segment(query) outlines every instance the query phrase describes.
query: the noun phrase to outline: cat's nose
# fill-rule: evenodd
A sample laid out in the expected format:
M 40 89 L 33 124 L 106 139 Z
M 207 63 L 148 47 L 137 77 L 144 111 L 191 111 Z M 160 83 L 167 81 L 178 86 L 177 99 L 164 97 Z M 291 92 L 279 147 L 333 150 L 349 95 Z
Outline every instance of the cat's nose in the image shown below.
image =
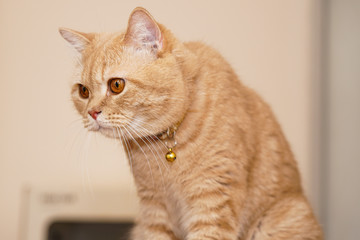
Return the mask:
M 95 120 L 96 120 L 98 116 L 101 112 L 102 111 L 91 110 L 87 112 L 89 113 L 89 115 Z

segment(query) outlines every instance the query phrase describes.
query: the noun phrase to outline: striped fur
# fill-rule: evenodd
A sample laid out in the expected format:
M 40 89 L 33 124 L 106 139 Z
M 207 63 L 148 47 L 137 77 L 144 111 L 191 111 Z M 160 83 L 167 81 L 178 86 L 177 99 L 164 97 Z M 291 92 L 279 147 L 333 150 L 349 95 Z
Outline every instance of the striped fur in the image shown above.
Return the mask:
M 284 136 L 268 105 L 255 93 L 240 82 L 232 69 L 219 53 L 204 44 L 196 42 L 183 43 L 177 40 L 168 29 L 157 23 L 146 10 L 137 7 L 131 15 L 126 33 L 102 34 L 85 34 L 67 29 L 60 29 L 62 34 L 81 54 L 79 68 L 80 76 L 78 82 L 89 89 L 90 95 L 88 99 L 80 98 L 77 84 L 73 85 L 72 96 L 76 108 L 83 117 L 85 125 L 89 130 L 97 131 L 123 142 L 136 183 L 141 205 L 137 224 L 132 233 L 132 240 L 154 239 L 159 240 L 190 240 L 221 239 L 226 240 L 305 239 L 322 239 L 321 230 L 303 193 L 295 160 Z M 166 162 L 164 155 L 167 149 L 157 135 L 186 116 L 179 127 L 176 136 L 178 144 L 176 148 L 177 160 L 172 163 Z M 108 81 L 113 78 L 122 78 L 126 80 L 124 92 L 113 95 L 108 88 Z M 96 121 L 88 114 L 89 110 L 101 111 Z

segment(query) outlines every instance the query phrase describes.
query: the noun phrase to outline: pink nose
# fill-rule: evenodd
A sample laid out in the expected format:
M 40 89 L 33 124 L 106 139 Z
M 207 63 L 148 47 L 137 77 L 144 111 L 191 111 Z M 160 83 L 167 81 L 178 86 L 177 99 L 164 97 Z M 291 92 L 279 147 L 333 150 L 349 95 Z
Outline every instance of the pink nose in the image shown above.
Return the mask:
M 101 111 L 90 110 L 89 112 L 88 110 L 89 115 L 95 120 L 96 120 L 98 116 L 101 112 Z

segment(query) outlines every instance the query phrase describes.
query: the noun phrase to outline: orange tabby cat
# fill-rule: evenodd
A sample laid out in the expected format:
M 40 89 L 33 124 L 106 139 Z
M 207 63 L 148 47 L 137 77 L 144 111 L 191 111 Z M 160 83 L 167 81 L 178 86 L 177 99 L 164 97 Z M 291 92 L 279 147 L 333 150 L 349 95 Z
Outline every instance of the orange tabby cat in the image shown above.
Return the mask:
M 61 28 L 59 33 L 81 53 L 81 63 L 79 67 L 82 76 L 72 89 L 72 98 L 76 108 L 83 118 L 85 127 L 92 131 L 98 131 L 107 136 L 121 139 L 128 155 L 140 199 L 140 215 L 132 232 L 132 239 L 139 240 L 149 239 L 156 240 L 184 239 L 188 240 L 225 239 L 257 240 L 264 239 L 322 239 L 322 233 L 302 190 L 296 163 L 286 140 L 268 105 L 254 92 L 241 84 L 230 65 L 213 49 L 199 42 L 183 43 L 177 40 L 169 30 L 157 23 L 144 8 L 136 8 L 132 13 L 125 33 L 102 34 L 92 33 L 87 34 L 68 29 Z

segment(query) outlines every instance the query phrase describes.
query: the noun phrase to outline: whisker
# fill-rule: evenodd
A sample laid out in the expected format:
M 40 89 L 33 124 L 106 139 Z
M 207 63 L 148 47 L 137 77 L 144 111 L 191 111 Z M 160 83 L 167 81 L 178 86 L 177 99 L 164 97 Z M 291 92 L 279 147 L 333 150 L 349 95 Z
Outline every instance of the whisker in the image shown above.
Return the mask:
M 126 150 L 125 152 L 125 149 L 124 150 L 125 153 L 126 151 L 127 153 L 130 164 L 131 172 L 133 175 L 133 167 L 132 156 L 130 146 L 128 146 L 128 143 L 125 137 L 124 136 L 122 131 L 120 127 L 118 128 L 116 128 L 118 133 L 120 141 L 124 142 L 123 143 L 123 149 L 125 144 Z M 120 139 L 121 136 L 122 139 Z M 120 133 L 119 131 L 120 129 Z
M 124 131 L 125 129 L 126 131 L 133 140 L 135 143 L 137 145 L 144 155 L 147 161 L 150 172 L 151 177 L 153 182 L 153 186 L 155 187 L 155 183 L 152 172 L 151 166 L 148 158 L 146 154 L 142 148 L 136 140 L 131 134 L 126 127 L 124 127 Z
M 153 134 L 147 129 L 140 124 L 141 123 L 132 122 L 132 126 L 133 125 L 138 128 L 141 128 L 142 129 L 144 133 L 146 133 L 147 136 L 151 136 L 152 138 L 156 138 L 153 140 L 157 143 L 159 142 L 163 144 L 164 148 L 167 149 L 167 148 L 166 144 L 162 142 L 162 141 L 158 136 Z M 157 141 L 154 140 L 156 139 Z
M 115 128 L 112 128 L 113 134 L 113 139 L 115 139 L 114 141 L 116 146 L 117 142 L 116 140 L 118 138 L 116 137 Z M 121 143 L 121 139 L 119 137 L 119 139 Z
M 64 145 L 64 149 L 68 152 L 67 159 L 70 159 L 70 157 L 73 152 L 74 145 L 77 145 L 80 133 L 85 129 L 82 127 L 79 128 L 77 125 L 76 130 L 69 130 L 73 133 L 76 131 L 72 138 Z M 68 123 L 66 127 L 67 129 L 72 127 L 75 124 L 82 120 L 82 118 L 78 118 Z
M 152 153 L 157 164 L 160 171 L 160 172 L 162 179 L 163 188 L 165 189 L 165 184 L 162 170 L 158 161 L 158 159 L 155 155 L 154 151 L 152 149 L 142 137 L 140 136 L 139 135 L 135 129 L 130 126 L 128 126 L 130 129 L 131 130 L 142 140 L 151 152 Z M 149 142 L 150 145 L 151 143 L 147 138 L 145 135 L 145 140 L 146 138 Z
M 167 150 L 167 147 L 165 143 L 163 143 L 163 142 L 157 135 L 152 133 L 147 129 L 145 127 L 134 121 L 132 121 L 131 124 L 136 125 L 136 127 L 142 128 L 147 134 L 148 135 L 150 135 L 158 140 L 159 140 L 159 142 L 163 144 L 163 145 Z M 147 126 L 152 127 L 151 125 L 146 122 L 139 119 L 136 119 L 136 121 L 137 121 L 144 125 L 149 125 Z
M 165 147 L 165 149 L 167 149 L 166 145 L 157 137 L 158 141 L 147 136 L 145 136 L 149 134 L 149 133 L 147 129 L 146 129 L 139 124 L 134 123 L 135 127 L 140 128 L 142 129 L 136 129 L 139 131 L 143 133 L 142 135 L 147 139 L 149 143 L 155 143 L 157 145 L 158 149 L 155 149 L 155 145 L 154 148 L 155 150 L 160 159 L 161 159 L 159 152 L 159 150 L 162 151 L 162 149 L 158 142 L 160 141 Z M 163 165 L 164 165 L 167 170 L 169 170 L 168 166 L 163 162 L 165 161 L 161 161 Z M 144 133 L 148 132 L 147 134 L 144 134 Z M 140 130 L 143 129 L 145 130 Z M 131 127 L 130 125 L 129 127 Z
M 147 129 L 140 124 L 145 124 L 151 126 L 146 122 L 142 120 L 138 119 L 135 120 L 137 121 L 131 121 L 131 124 L 135 126 L 137 127 L 135 128 L 140 128 L 147 132 L 146 136 L 147 135 L 150 135 L 155 138 L 157 139 L 155 140 L 153 140 L 158 146 L 161 152 L 161 146 L 159 146 L 159 142 L 165 147 L 167 151 L 169 150 L 167 145 L 156 135 L 154 135 Z M 167 165 L 166 165 L 165 165 L 168 171 L 169 169 Z M 164 165 L 164 161 L 160 161 L 163 163 Z M 135 122 L 138 121 L 139 123 Z
M 66 127 L 68 128 L 72 126 L 73 124 L 77 123 L 83 119 L 82 117 L 77 119 L 76 119 L 68 123 Z

